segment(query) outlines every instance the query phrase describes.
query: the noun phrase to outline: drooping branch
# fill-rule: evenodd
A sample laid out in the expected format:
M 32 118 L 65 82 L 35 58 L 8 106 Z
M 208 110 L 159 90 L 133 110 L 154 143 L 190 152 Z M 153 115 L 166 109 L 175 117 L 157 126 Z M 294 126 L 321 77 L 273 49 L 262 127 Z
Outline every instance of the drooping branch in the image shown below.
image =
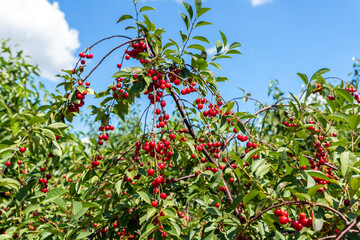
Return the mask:
M 335 240 L 339 240 L 343 238 L 353 227 L 355 227 L 360 220 L 360 215 L 356 217 L 356 219 L 349 224 L 343 229 L 342 229 L 336 237 Z

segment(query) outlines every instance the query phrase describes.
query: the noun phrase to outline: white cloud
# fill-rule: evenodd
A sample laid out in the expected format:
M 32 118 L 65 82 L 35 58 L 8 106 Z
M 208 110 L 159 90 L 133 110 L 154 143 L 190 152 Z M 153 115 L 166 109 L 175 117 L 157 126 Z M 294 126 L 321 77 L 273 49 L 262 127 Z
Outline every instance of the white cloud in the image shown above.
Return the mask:
M 65 14 L 59 9 L 59 5 L 56 1 L 52 4 L 45 0 L 0 0 L 0 38 L 10 38 L 12 44 L 19 44 L 19 48 L 24 50 L 24 54 L 32 56 L 32 62 L 38 64 L 41 71 L 41 76 L 54 81 L 57 79 L 53 76 L 61 72 L 62 68 L 71 69 L 76 60 L 73 53 L 80 45 L 78 38 L 78 31 L 70 28 L 65 18 Z
M 251 2 L 252 6 L 256 6 L 271 2 L 274 0 L 251 0 Z

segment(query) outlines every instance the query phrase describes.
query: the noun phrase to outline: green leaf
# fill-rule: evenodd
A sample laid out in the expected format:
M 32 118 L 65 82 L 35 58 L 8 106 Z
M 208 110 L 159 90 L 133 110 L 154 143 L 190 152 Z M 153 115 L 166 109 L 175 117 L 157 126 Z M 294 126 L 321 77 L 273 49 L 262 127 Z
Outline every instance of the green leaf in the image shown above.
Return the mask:
M 138 192 L 139 195 L 142 200 L 150 204 L 151 204 L 151 201 L 147 193 L 140 191 L 142 192 Z
M 55 141 L 56 141 L 56 138 L 54 133 L 50 130 L 46 129 L 42 129 L 41 131 L 42 131 L 43 136 Z
M 202 8 L 198 11 L 197 12 L 198 17 L 199 17 L 204 14 L 208 11 L 212 9 L 210 8 Z
M 18 188 L 20 185 L 20 183 L 16 180 L 9 178 L 3 178 L 1 179 L 0 180 L 0 186 L 4 186 L 13 188 L 18 189 Z
M 323 74 L 332 70 L 325 68 L 322 69 L 318 70 L 316 73 L 315 72 L 311 78 L 311 80 L 317 79 Z
M 326 116 L 327 120 L 328 119 L 339 121 L 349 122 L 348 116 L 342 113 L 339 113 L 335 112 L 337 113 L 332 113 Z
M 245 162 L 249 161 L 251 157 L 261 151 L 261 149 L 259 148 L 255 148 L 257 149 L 254 149 L 248 152 L 245 156 L 243 160 Z
M 316 185 L 316 183 L 312 176 L 310 176 L 305 170 L 304 175 L 306 176 L 307 186 L 306 188 L 308 189 Z
M 191 39 L 193 39 L 208 43 L 210 43 L 208 39 L 206 37 L 200 36 L 196 36 Z
M 83 231 L 78 234 L 74 236 L 76 237 L 72 238 L 73 239 L 82 239 L 87 238 L 90 234 L 91 236 L 92 232 L 85 232 Z
M 53 200 L 52 201 L 52 202 L 59 206 L 62 211 L 67 212 L 67 207 L 65 201 L 61 198 L 57 198 Z
M 182 65 L 182 64 L 181 60 L 171 55 L 166 55 L 166 59 L 167 58 L 180 65 Z
M 207 96 L 208 92 L 206 87 L 204 85 L 200 84 L 199 86 L 199 90 L 200 92 L 203 96 Z
M 209 63 L 209 64 L 219 69 L 220 70 L 222 70 L 222 68 L 220 64 L 212 62 Z M 218 81 L 217 80 L 217 82 L 218 82 Z
M 184 1 L 182 2 L 189 15 L 190 19 L 194 18 L 193 17 L 193 10 L 191 6 L 191 5 Z
M 232 210 L 236 209 L 239 204 L 240 204 L 243 197 L 243 196 L 240 195 L 238 196 L 234 199 L 232 204 L 231 205 L 231 209 L 234 209 Z
M 259 159 L 257 160 L 253 160 L 251 167 L 251 171 L 252 173 L 256 171 L 258 168 L 266 163 L 266 160 L 264 159 Z
M 82 208 L 74 214 L 71 218 L 71 222 L 73 223 L 82 217 L 88 210 L 88 208 Z
M 58 123 L 54 123 L 47 126 L 47 127 L 52 128 L 58 129 L 62 130 L 67 128 L 69 126 L 61 122 L 56 122 Z
M 307 171 L 306 171 L 308 175 L 313 176 L 311 177 L 315 177 L 328 181 L 330 181 L 329 177 L 328 177 L 323 173 L 319 171 L 313 170 L 309 170 Z
M 26 208 L 23 212 L 24 215 L 26 215 L 30 213 L 35 211 L 39 211 L 41 209 L 40 205 L 36 204 L 37 205 L 31 205 Z
M 261 166 L 256 170 L 255 175 L 259 177 L 263 177 L 265 175 L 270 171 L 271 167 L 271 165 L 266 164 Z
M 194 0 L 195 5 L 196 9 L 196 12 L 199 13 L 199 12 L 202 7 L 202 0 Z
M 125 20 L 129 19 L 133 19 L 134 18 L 130 15 L 124 15 L 122 16 L 121 16 L 117 22 L 118 23 Z
M 94 202 L 83 202 L 82 205 L 83 207 L 90 208 L 101 208 L 101 207 L 98 203 Z
M 229 49 L 233 49 L 241 46 L 243 45 L 237 42 L 235 42 L 233 43 L 229 46 Z
M 342 175 L 345 176 L 351 172 L 352 168 L 356 163 L 357 161 L 357 157 L 352 152 L 346 151 L 347 152 L 343 152 L 340 156 L 341 170 Z
M 208 25 L 212 25 L 212 23 L 204 21 L 200 21 L 196 24 L 195 28 L 202 26 Z
M 352 130 L 355 130 L 359 124 L 360 122 L 360 115 L 353 115 L 349 116 L 349 125 Z
M 142 234 L 139 239 L 140 240 L 147 239 L 148 235 L 150 235 L 152 231 L 156 228 L 155 227 L 153 224 L 149 223 L 146 228 L 146 231 L 143 233 Z
M 217 208 L 213 207 L 209 207 L 205 209 L 206 211 L 213 215 L 221 216 L 221 214 L 219 210 Z
M 115 185 L 115 189 L 119 196 L 120 196 L 122 190 L 124 186 L 124 182 L 123 179 L 120 179 Z
M 241 54 L 241 52 L 237 50 L 230 50 L 226 51 L 226 54 Z
M 222 172 L 218 171 L 218 172 L 214 174 L 210 181 L 211 182 L 210 187 L 213 188 L 219 185 L 222 180 Z
M 77 86 L 76 89 L 81 93 L 86 92 L 87 88 L 86 90 L 85 86 L 81 85 L 82 86 Z
M 182 37 L 182 42 L 185 42 L 186 41 L 188 36 L 181 31 L 180 30 L 181 39 Z
M 155 10 L 157 9 L 152 7 L 146 6 L 145 6 L 141 8 L 139 12 L 147 11 L 151 10 Z
M 314 232 L 317 232 L 321 230 L 323 226 L 324 222 L 324 220 L 323 219 L 319 219 L 315 217 L 313 220 L 313 224 Z
M 227 45 L 227 39 L 225 35 L 222 31 L 219 31 L 221 35 L 224 47 L 225 46 Z
M 68 190 L 66 190 L 62 188 L 55 188 L 51 190 L 47 195 L 46 200 L 45 198 L 44 202 L 48 202 L 53 200 L 57 198 L 58 198 L 68 192 L 66 191 Z
M 170 233 L 176 236 L 180 236 L 181 232 L 181 231 L 180 227 L 174 222 L 170 221 L 169 222 L 171 226 L 171 228 Z
M 324 185 L 316 185 L 308 189 L 308 193 L 311 197 L 312 196 L 317 192 L 317 190 L 324 187 Z
M 353 98 L 351 94 L 346 90 L 341 88 L 336 88 L 334 89 L 336 93 L 346 100 L 347 102 L 351 103 L 353 102 Z
M 247 194 L 244 196 L 243 201 L 244 205 L 245 205 L 258 195 L 260 192 L 259 190 L 255 189 L 252 190 Z
M 193 44 L 189 46 L 186 48 L 201 50 L 199 51 L 204 51 L 205 52 L 206 51 L 205 47 L 199 44 Z
M 147 223 L 149 219 L 153 216 L 154 216 L 157 211 L 156 208 L 150 208 L 145 212 L 147 213 L 143 215 L 140 219 L 140 224 L 142 224 L 146 221 Z
M 147 89 L 149 85 L 146 81 L 141 79 L 136 82 L 134 82 L 129 92 L 129 93 L 134 94 L 143 94 Z
M 308 78 L 306 74 L 301 73 L 297 73 L 297 75 L 301 78 L 305 85 L 306 87 L 308 84 Z
M 188 30 L 190 26 L 190 22 L 188 17 L 183 13 L 179 12 L 186 26 L 187 30 Z
M 178 217 L 177 212 L 174 208 L 170 207 L 167 208 L 163 210 L 163 211 L 166 217 L 167 216 L 172 218 L 176 218 Z
M 13 237 L 7 234 L 1 234 L 0 236 L 0 240 L 11 239 L 13 239 Z
M 216 43 L 216 47 L 217 53 L 220 53 L 223 48 L 223 45 L 219 39 Z
M 45 122 L 45 119 L 39 116 L 34 116 L 29 122 L 30 125 L 32 126 L 37 123 L 41 123 Z

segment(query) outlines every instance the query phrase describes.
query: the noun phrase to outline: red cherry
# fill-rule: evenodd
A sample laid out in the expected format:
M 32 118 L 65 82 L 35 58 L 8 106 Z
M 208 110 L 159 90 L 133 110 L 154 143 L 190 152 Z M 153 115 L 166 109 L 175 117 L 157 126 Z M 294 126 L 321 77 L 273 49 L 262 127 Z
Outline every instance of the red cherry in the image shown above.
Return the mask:
M 299 215 L 300 219 L 305 219 L 306 218 L 306 214 L 304 213 L 300 213 Z
M 148 169 L 147 171 L 148 175 L 152 176 L 155 172 L 155 170 L 153 169 Z
M 165 164 L 164 163 L 160 163 L 158 164 L 159 168 L 163 170 L 165 168 Z
M 287 224 L 288 222 L 288 218 L 284 216 L 280 216 L 279 219 L 279 223 L 283 225 Z
M 11 165 L 11 162 L 10 161 L 6 161 L 6 165 L 9 166 Z
M 157 207 L 158 205 L 158 203 L 155 199 L 154 202 L 153 200 L 151 204 L 152 206 L 153 207 Z
M 130 58 L 129 54 L 128 56 L 127 54 L 125 57 L 126 60 L 129 60 Z
M 43 193 L 47 193 L 47 189 L 45 188 L 43 188 L 42 191 Z
M 23 147 L 20 147 L 19 150 L 22 154 L 23 153 L 27 150 Z
M 171 133 L 169 136 L 170 140 L 171 138 L 172 140 L 176 138 L 175 134 Z
M 283 216 L 283 211 L 280 209 L 275 209 L 274 213 L 276 217 L 277 216 L 278 217 Z
M 119 62 L 117 65 L 117 68 L 121 68 L 121 64 Z
M 160 196 L 160 198 L 165 200 L 167 198 L 167 194 L 165 193 L 161 193 Z
M 221 206 L 219 205 L 221 204 L 217 203 L 214 205 L 218 208 Z

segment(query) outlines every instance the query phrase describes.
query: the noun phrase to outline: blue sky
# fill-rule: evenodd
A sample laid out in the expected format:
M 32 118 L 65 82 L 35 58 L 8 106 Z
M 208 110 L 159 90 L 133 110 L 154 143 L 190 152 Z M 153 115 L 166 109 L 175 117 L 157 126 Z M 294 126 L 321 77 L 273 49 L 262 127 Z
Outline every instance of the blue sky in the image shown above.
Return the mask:
M 228 99 L 241 96 L 242 92 L 236 88 L 241 87 L 258 99 L 265 100 L 270 79 L 278 79 L 282 90 L 296 93 L 300 93 L 302 81 L 297 77 L 296 72 L 302 72 L 310 75 L 320 68 L 326 67 L 332 70 L 327 76 L 337 76 L 347 80 L 351 80 L 347 75 L 352 69 L 352 57 L 360 56 L 359 36 L 358 25 L 360 18 L 357 11 L 360 7 L 360 1 L 355 0 L 246 0 L 208 0 L 203 2 L 204 6 L 212 8 L 210 12 L 204 15 L 203 20 L 213 22 L 212 26 L 199 28 L 195 35 L 206 35 L 211 43 L 205 47 L 210 49 L 220 37 L 218 30 L 223 31 L 227 36 L 229 42 L 236 41 L 244 45 L 239 50 L 244 54 L 236 56 L 233 60 L 226 59 L 222 61 L 223 70 L 216 73 L 227 76 L 232 81 L 220 84 L 223 96 Z M 124 34 L 124 24 L 116 24 L 117 19 L 123 14 L 133 13 L 133 6 L 131 0 L 108 0 L 104 1 L 92 0 L 48 0 L 32 0 L 31 4 L 48 4 L 46 9 L 39 7 L 32 9 L 18 9 L 11 14 L 11 6 L 1 8 L 1 6 L 10 2 L 25 4 L 26 0 L 0 0 L 0 16 L 6 12 L 10 15 L 0 21 L 8 21 L 11 26 L 18 26 L 19 15 L 25 15 L 28 11 L 30 17 L 25 20 L 30 23 L 33 19 L 44 16 L 43 22 L 51 22 L 52 16 L 60 14 L 58 19 L 44 29 L 49 36 L 52 31 L 56 31 L 53 36 L 45 39 L 50 39 L 47 49 L 40 49 L 36 51 L 36 61 L 43 62 L 44 70 L 48 75 L 40 79 L 51 90 L 58 84 L 47 79 L 57 66 L 68 64 L 72 62 L 79 52 L 101 38 L 116 34 Z M 148 0 L 140 1 L 139 5 L 149 5 L 155 7 L 157 11 L 147 12 L 151 19 L 156 23 L 157 27 L 163 27 L 167 32 L 165 36 L 175 39 L 179 39 L 178 30 L 184 28 L 179 12 L 184 10 L 182 5 L 176 0 Z M 119 51 L 110 57 L 91 77 L 92 86 L 97 91 L 104 89 L 111 83 L 111 76 L 116 71 L 116 67 L 121 52 Z M 21 45 L 29 44 L 22 35 L 33 31 L 30 25 L 26 30 L 22 31 L 15 28 L 5 30 L 0 26 L 0 37 L 6 37 L 6 33 Z M 94 57 L 90 65 L 94 65 L 99 61 L 99 57 L 120 43 L 118 38 L 107 42 L 93 51 Z M 47 51 L 54 53 L 46 60 L 42 59 L 42 54 Z M 59 64 L 51 62 L 63 53 L 67 53 L 63 58 L 59 57 Z M 41 39 L 41 31 L 36 36 Z M 52 66 L 51 70 L 47 71 L 47 66 Z M 54 13 L 46 10 L 51 8 Z

